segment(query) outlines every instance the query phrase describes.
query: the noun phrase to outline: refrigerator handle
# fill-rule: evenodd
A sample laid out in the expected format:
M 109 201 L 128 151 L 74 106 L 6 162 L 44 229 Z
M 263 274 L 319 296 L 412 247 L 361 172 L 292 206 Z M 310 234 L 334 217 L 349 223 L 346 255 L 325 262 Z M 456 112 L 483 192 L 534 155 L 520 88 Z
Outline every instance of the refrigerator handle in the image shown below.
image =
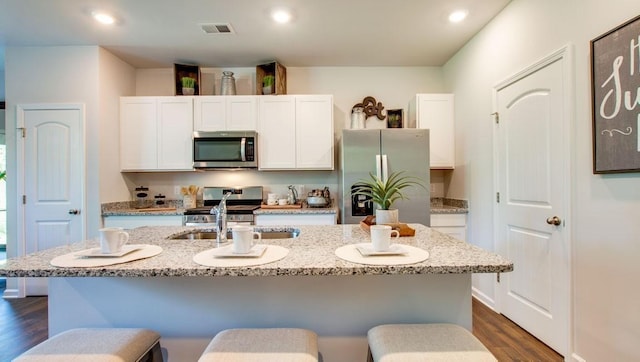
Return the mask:
M 382 181 L 386 183 L 386 182 L 388 178 L 388 161 L 386 153 L 385 155 L 382 155 Z
M 376 157 L 376 177 L 382 179 L 383 175 L 382 176 L 381 161 L 381 155 L 377 154 Z

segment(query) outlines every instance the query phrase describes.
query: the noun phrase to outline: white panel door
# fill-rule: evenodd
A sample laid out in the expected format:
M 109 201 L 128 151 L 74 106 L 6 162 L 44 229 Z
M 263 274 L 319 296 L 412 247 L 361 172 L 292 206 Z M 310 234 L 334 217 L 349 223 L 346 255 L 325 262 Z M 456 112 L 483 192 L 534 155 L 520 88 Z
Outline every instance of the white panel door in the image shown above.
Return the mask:
M 332 96 L 328 95 L 314 95 L 310 96 L 296 96 L 295 116 L 296 120 L 296 169 L 323 169 L 332 170 L 334 167 L 334 150 L 333 145 L 334 141 L 333 128 L 333 105 Z
M 122 97 L 120 101 L 120 166 L 122 170 L 151 170 L 157 168 L 157 150 L 158 146 L 157 133 L 157 107 L 155 97 Z
M 497 90 L 496 98 L 499 123 L 496 127 L 497 145 L 497 175 L 500 200 L 497 204 L 497 218 L 496 231 L 498 251 L 514 262 L 514 272 L 501 274 L 502 279 L 499 285 L 499 308 L 502 313 L 560 353 L 566 355 L 568 348 L 570 289 L 570 250 L 568 233 L 564 221 L 568 216 L 569 194 L 568 186 L 569 168 L 569 153 L 567 147 L 569 136 L 569 119 L 566 102 L 568 85 L 564 58 L 556 57 L 539 65 L 512 82 Z
M 158 111 L 158 147 L 157 151 L 158 159 L 157 169 L 162 170 L 193 170 L 193 108 L 192 97 L 159 97 L 157 101 Z
M 226 130 L 226 97 L 222 96 L 199 96 L 194 98 L 194 131 L 222 131 Z
M 25 254 L 83 240 L 85 233 L 85 222 L 83 214 L 84 196 L 83 172 L 84 152 L 83 129 L 83 109 L 79 106 L 74 109 L 57 109 L 44 106 L 30 107 L 18 107 L 18 126 L 24 128 L 24 137 L 18 139 L 19 158 L 22 162 L 19 168 L 23 170 L 22 185 L 24 198 L 19 194 L 23 208 L 22 218 L 24 226 L 21 243 Z M 29 278 L 26 282 L 25 295 L 40 295 L 47 294 L 46 279 Z
M 226 127 L 227 130 L 249 130 L 253 131 L 256 130 L 258 113 L 258 96 L 228 96 L 226 103 L 226 116 L 227 114 Z
M 258 143 L 259 151 L 258 155 L 259 159 L 259 169 L 263 170 L 270 169 L 293 169 L 296 165 L 296 156 L 295 147 L 296 143 L 295 130 L 295 101 L 294 96 L 288 96 L 266 96 L 260 97 L 259 112 L 259 128 Z

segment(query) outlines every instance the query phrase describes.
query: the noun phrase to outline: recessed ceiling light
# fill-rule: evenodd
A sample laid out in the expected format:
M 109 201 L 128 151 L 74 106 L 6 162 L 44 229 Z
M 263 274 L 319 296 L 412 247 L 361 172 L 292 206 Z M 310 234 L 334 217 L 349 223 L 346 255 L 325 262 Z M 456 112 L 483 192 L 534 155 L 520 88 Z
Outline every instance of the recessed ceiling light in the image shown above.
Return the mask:
M 282 9 L 277 9 L 279 10 L 274 10 L 271 15 L 274 21 L 275 21 L 282 24 L 290 22 L 291 18 L 292 17 L 290 12 L 286 10 Z
M 115 23 L 115 18 L 107 13 L 97 11 L 92 13 L 92 15 L 96 21 L 97 21 L 103 24 L 109 25 Z
M 468 10 L 456 10 L 449 15 L 449 21 L 453 23 L 457 23 L 462 21 L 466 18 L 468 14 Z

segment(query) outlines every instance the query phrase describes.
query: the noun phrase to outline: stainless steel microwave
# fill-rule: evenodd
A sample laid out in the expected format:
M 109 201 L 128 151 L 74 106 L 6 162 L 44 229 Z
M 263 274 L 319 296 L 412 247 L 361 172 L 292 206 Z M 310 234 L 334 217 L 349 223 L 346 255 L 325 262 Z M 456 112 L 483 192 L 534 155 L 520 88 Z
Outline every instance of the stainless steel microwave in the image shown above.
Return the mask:
M 221 131 L 217 132 L 194 132 L 193 141 L 193 150 L 194 168 L 199 169 L 234 168 L 257 168 L 258 164 L 257 153 L 257 132 L 253 131 Z

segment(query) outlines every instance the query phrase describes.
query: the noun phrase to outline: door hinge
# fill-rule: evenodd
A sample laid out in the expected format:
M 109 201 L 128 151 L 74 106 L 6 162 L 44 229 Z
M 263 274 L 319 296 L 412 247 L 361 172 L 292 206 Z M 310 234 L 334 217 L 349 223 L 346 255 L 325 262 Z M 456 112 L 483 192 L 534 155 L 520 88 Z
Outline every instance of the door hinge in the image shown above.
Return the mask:
M 24 127 L 18 128 L 17 129 L 21 131 L 21 135 L 23 139 L 24 138 L 26 137 L 26 129 Z
M 500 273 L 497 273 L 496 276 L 497 279 L 497 283 L 500 283 Z
M 494 116 L 495 123 L 498 124 L 499 124 L 499 114 L 498 112 L 494 112 L 490 115 Z
M 26 203 L 26 195 L 22 195 L 22 202 L 24 206 Z
M 498 192 L 496 192 L 496 203 L 500 203 L 500 193 Z

